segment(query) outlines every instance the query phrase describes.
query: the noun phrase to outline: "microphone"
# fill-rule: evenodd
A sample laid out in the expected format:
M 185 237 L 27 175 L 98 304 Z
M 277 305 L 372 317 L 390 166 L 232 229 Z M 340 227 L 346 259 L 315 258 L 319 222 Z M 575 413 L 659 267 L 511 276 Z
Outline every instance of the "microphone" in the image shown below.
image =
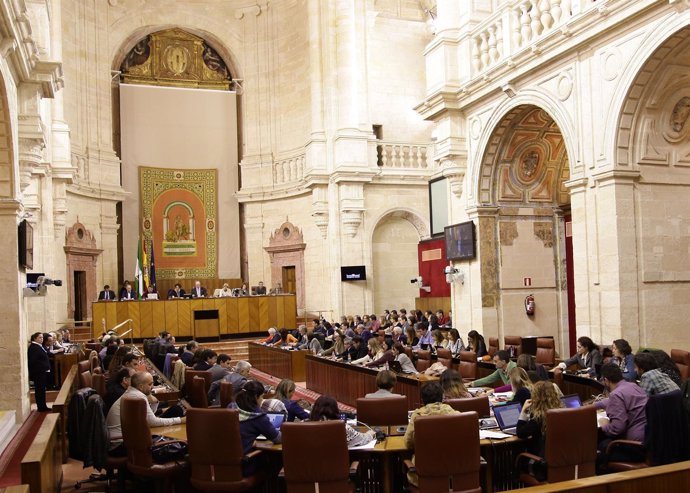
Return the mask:
M 374 433 L 377 442 L 382 442 L 386 437 L 386 433 L 380 429 L 377 430 L 372 428 L 367 424 L 361 421 L 357 420 L 357 424 L 366 427 L 366 428 Z

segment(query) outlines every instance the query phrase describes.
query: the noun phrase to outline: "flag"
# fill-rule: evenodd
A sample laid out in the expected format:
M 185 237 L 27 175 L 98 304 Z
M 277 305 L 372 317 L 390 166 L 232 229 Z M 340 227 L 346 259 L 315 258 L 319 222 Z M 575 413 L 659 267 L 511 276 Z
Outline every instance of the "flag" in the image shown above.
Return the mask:
M 143 297 L 145 297 L 148 290 L 148 286 L 150 285 L 149 269 L 149 265 L 147 251 L 147 243 L 145 239 L 144 241 L 142 251 L 143 254 L 142 267 L 144 283 L 143 288 Z
M 155 271 L 154 252 L 154 243 L 152 238 L 150 245 L 150 265 L 149 269 L 150 285 L 154 286 L 154 291 L 158 292 L 157 291 L 156 286 L 156 275 Z
M 143 261 L 141 240 L 139 238 L 138 245 L 138 252 L 136 265 L 135 270 L 135 281 L 134 288 L 137 295 L 137 299 L 142 299 L 144 292 L 144 280 L 142 268 L 143 268 Z

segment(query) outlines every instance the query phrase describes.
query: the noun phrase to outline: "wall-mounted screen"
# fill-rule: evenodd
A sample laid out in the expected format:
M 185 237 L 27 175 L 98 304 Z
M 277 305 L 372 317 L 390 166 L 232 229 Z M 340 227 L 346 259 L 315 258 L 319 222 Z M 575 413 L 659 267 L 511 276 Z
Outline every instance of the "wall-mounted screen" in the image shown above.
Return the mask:
M 366 280 L 366 271 L 365 266 L 341 266 L 341 281 L 362 281 Z
M 445 228 L 445 233 L 446 255 L 447 260 L 462 260 L 475 258 L 476 254 L 475 224 L 471 221 L 452 225 Z
M 429 201 L 431 224 L 431 237 L 439 237 L 444 233 L 444 229 L 449 223 L 448 212 L 449 208 L 448 195 L 448 183 L 446 178 L 441 178 L 429 182 Z
M 20 267 L 26 269 L 33 270 L 33 227 L 25 220 L 20 222 L 18 229 L 18 262 Z

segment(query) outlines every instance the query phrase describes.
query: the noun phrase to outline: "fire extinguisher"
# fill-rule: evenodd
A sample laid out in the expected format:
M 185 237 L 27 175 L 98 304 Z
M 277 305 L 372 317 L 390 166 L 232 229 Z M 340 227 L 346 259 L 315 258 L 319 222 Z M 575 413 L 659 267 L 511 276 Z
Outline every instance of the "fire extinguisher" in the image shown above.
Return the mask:
M 530 316 L 534 315 L 535 309 L 535 301 L 534 296 L 531 294 L 527 296 L 526 297 L 524 301 L 525 309 L 527 315 Z

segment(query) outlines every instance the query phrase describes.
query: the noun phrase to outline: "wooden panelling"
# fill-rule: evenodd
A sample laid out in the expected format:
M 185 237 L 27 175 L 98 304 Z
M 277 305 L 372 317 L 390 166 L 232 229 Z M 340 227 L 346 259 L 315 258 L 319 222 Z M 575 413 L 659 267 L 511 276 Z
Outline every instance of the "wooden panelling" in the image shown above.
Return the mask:
M 68 406 L 73 394 L 78 388 L 78 376 L 77 378 L 78 368 L 75 363 L 70 369 L 64 382 L 63 382 L 59 392 L 53 403 L 52 407 L 53 413 L 59 415 L 60 419 L 58 425 L 58 435 L 62 452 L 62 456 L 66 460 L 68 456 L 68 439 L 67 432 Z
M 166 301 L 158 304 L 164 307 L 165 323 L 166 330 L 167 330 L 172 334 L 176 336 L 180 334 L 180 329 L 178 313 L 178 303 L 175 301 Z
M 252 326 L 250 318 L 249 309 L 249 298 L 237 298 L 238 308 L 238 320 L 239 332 L 248 332 L 252 331 Z
M 106 320 L 106 327 L 109 328 L 117 324 L 113 324 L 111 325 L 107 323 L 106 307 L 109 303 L 93 303 L 92 308 L 92 326 L 97 326 L 101 328 L 102 320 Z
M 378 370 L 345 364 L 311 355 L 306 355 L 305 362 L 306 384 L 307 388 L 318 393 L 332 395 L 340 402 L 355 407 L 356 399 L 377 390 L 376 381 Z M 393 392 L 406 396 L 409 410 L 417 409 L 421 404 L 420 389 L 424 381 L 437 379 L 430 377 L 420 376 L 420 379 L 410 376 L 399 375 Z
M 294 351 L 265 346 L 251 341 L 248 345 L 248 361 L 257 369 L 279 378 L 288 378 L 298 382 L 305 381 L 305 357 L 308 351 Z
M 30 493 L 54 493 L 59 490 L 62 479 L 62 448 L 59 443 L 58 426 L 60 415 L 52 412 L 45 417 L 35 438 L 21 461 L 21 482 L 29 485 Z
M 423 298 L 419 297 L 415 299 L 415 308 L 424 312 L 428 310 L 435 312 L 440 309 L 446 314 L 451 310 L 451 302 L 450 297 L 427 297 Z
M 133 337 L 138 339 L 154 337 L 162 330 L 167 330 L 177 337 L 195 337 L 193 310 L 203 310 L 214 309 L 218 310 L 220 335 L 253 332 L 262 332 L 271 327 L 296 329 L 296 304 L 294 295 L 280 295 L 278 296 L 261 296 L 195 299 L 155 300 L 139 300 L 123 302 L 102 301 L 93 303 L 93 314 L 102 318 L 112 311 L 112 321 L 107 323 L 108 330 L 127 319 L 132 319 Z M 96 318 L 92 327 L 94 337 L 100 337 L 102 329 Z M 204 328 L 202 332 L 207 333 L 208 328 Z

